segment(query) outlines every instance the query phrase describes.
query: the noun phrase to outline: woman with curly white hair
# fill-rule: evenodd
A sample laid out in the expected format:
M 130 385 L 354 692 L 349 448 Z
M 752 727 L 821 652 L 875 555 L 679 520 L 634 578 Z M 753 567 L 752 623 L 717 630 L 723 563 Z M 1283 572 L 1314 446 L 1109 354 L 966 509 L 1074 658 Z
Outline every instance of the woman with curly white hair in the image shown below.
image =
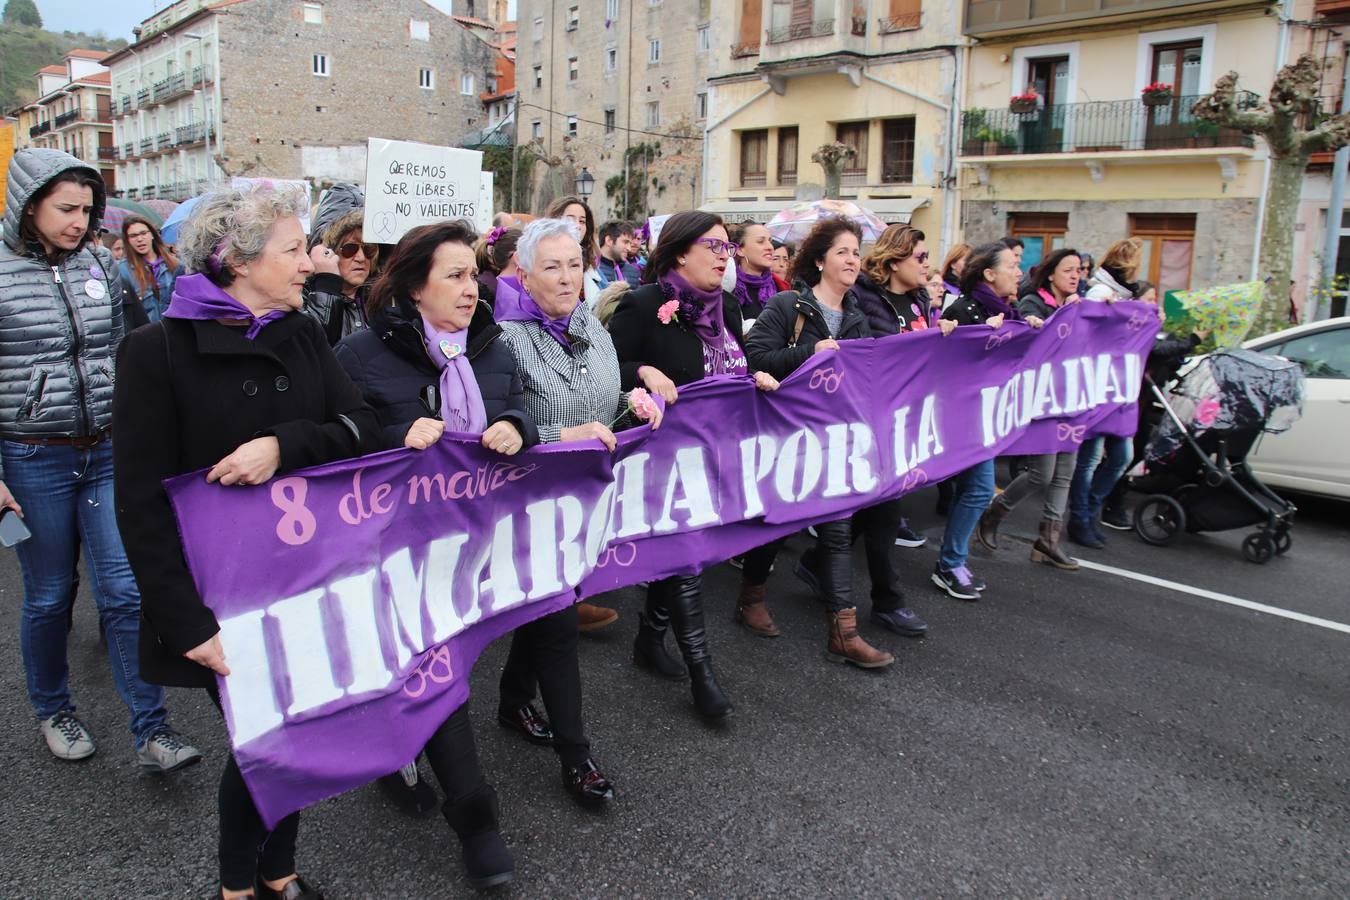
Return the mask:
M 179 277 L 160 326 L 138 329 L 121 346 L 112 411 L 120 433 L 113 457 L 118 522 L 143 599 L 140 654 L 146 679 L 158 684 L 205 688 L 219 707 L 216 675 L 230 677 L 230 665 L 222 650 L 217 619 L 200 596 L 188 569 L 163 479 L 207 468 L 206 481 L 229 487 L 259 485 L 290 470 L 369 453 L 380 447 L 377 418 L 335 359 L 320 324 L 299 312 L 305 278 L 314 270 L 299 217 L 305 211 L 300 194 L 257 188 L 208 194 L 190 216 L 178 248 L 192 275 Z M 219 853 L 221 897 L 319 897 L 296 873 L 294 857 L 299 814 L 288 816 L 268 833 L 232 755 L 223 772 L 219 792 Z

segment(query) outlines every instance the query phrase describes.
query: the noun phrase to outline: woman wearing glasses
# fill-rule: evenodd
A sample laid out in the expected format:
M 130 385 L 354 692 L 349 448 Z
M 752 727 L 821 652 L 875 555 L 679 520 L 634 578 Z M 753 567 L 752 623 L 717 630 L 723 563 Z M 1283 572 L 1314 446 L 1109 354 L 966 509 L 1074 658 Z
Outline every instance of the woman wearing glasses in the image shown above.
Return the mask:
M 176 278 L 183 273 L 183 269 L 174 253 L 164 243 L 159 231 L 144 217 L 130 215 L 122 225 L 123 246 L 127 249 L 118 268 L 124 294 L 138 299 L 148 321 L 153 322 L 159 321 L 171 298 Z
M 622 386 L 627 389 L 643 385 L 672 404 L 677 400 L 677 386 L 719 375 L 748 375 L 750 371 L 742 343 L 742 312 L 735 296 L 722 290 L 722 280 L 735 249 L 719 216 L 697 211 L 677 213 L 666 222 L 643 275 L 645 285 L 622 298 L 609 327 L 621 366 Z M 715 679 L 706 641 L 700 574 L 675 576 L 650 583 L 634 646 L 634 663 L 656 675 L 674 680 L 684 679 L 687 666 L 696 710 L 711 721 L 729 716 L 733 707 Z M 682 667 L 664 648 L 666 629 L 672 628 L 686 666 Z M 763 390 L 775 389 L 778 382 L 764 373 L 755 373 L 756 384 Z M 664 312 L 676 303 L 674 317 Z
M 326 193 L 315 215 L 310 234 L 311 257 L 316 271 L 305 285 L 302 311 L 319 321 L 331 345 L 336 345 L 342 338 L 368 327 L 363 308 L 367 284 L 373 282 L 378 262 L 378 245 L 363 243 L 364 193 L 355 185 L 337 184 Z

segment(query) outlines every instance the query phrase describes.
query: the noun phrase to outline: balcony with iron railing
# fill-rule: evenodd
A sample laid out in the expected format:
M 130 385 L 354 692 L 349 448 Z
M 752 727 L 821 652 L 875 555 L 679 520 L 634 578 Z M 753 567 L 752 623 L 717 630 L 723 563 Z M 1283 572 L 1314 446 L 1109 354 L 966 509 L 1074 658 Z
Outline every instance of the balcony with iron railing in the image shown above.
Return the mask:
M 149 103 L 151 96 L 151 88 L 141 88 L 136 93 L 136 105 L 139 107 L 143 107 Z
M 133 107 L 132 98 L 128 95 L 124 95 L 120 98 L 119 105 L 119 114 L 124 115 L 130 113 Z
M 1191 111 L 1195 103 L 1208 95 L 1178 96 L 1162 106 L 1148 106 L 1140 99 L 1059 104 L 1020 114 L 1008 108 L 969 109 L 962 113 L 962 157 L 1020 156 L 1038 154 L 1071 154 L 1223 148 L 1253 148 L 1253 138 L 1235 129 L 1223 128 L 1197 119 Z M 1251 108 L 1260 98 L 1245 91 L 1239 95 L 1239 107 Z
M 798 72 L 803 60 L 816 60 L 826 69 L 838 68 L 827 63 L 828 58 L 840 54 L 867 53 L 867 35 L 869 24 L 865 6 L 855 0 L 834 0 L 834 2 L 817 4 L 812 9 L 813 15 L 811 19 L 777 18 L 776 14 L 798 5 L 763 4 L 763 42 L 758 47 L 758 69 L 780 69 L 770 75 L 784 77 L 813 74 L 814 69 L 810 65 Z M 792 63 L 784 68 L 780 63 Z
M 732 59 L 739 59 L 759 56 L 760 52 L 760 43 L 757 41 L 752 43 L 743 43 L 731 45 L 730 51 Z
M 982 37 L 1005 33 L 1043 33 L 1050 30 L 1079 28 L 1086 24 L 1111 24 L 1150 19 L 1168 18 L 1189 13 L 1217 13 L 1229 8 L 1263 6 L 1252 0 L 966 0 L 965 34 Z
M 202 123 L 193 123 L 175 128 L 175 141 L 177 146 L 186 146 L 204 142 L 207 138 L 214 135 L 214 129 L 206 126 Z
M 146 138 L 142 138 L 138 143 L 138 154 L 144 156 L 154 152 L 154 140 L 151 136 Z
M 793 23 L 783 26 L 769 29 L 766 34 L 768 44 L 779 44 L 811 38 L 830 36 L 835 33 L 835 21 L 832 17 L 808 21 Z
M 129 159 L 135 156 L 136 152 L 136 146 L 135 142 L 127 142 L 122 145 L 121 152 L 121 158 L 125 160 Z
M 191 88 L 184 73 L 180 72 L 171 75 L 164 79 L 154 84 L 152 89 L 154 103 L 161 103 L 180 95 L 189 92 Z
M 894 16 L 878 18 L 878 33 L 884 35 L 893 34 L 915 30 L 921 27 L 922 20 L 920 11 Z
M 35 137 L 50 131 L 52 127 L 52 120 L 45 120 L 30 127 L 29 132 L 30 137 Z
M 140 189 L 141 199 L 157 199 L 157 189 L 155 185 L 145 185 Z
M 172 132 L 163 132 L 156 136 L 155 141 L 156 152 L 162 152 L 173 147 L 175 143 Z
M 97 158 L 101 161 L 111 161 L 117 159 L 117 148 L 113 146 L 99 146 L 97 149 Z
M 59 129 L 80 119 L 82 112 L 78 109 L 73 109 L 56 116 L 54 120 L 54 127 Z

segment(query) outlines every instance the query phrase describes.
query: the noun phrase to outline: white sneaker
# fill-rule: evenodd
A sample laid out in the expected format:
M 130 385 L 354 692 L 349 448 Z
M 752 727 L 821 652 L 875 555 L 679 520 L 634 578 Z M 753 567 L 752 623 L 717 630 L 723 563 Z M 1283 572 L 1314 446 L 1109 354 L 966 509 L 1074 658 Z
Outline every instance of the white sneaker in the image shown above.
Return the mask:
M 164 726 L 152 735 L 142 747 L 137 750 L 137 758 L 142 768 L 157 772 L 170 772 L 200 761 L 203 755 L 194 747 L 184 742 L 176 732 Z
M 41 723 L 40 731 L 50 750 L 57 758 L 72 761 L 85 759 L 94 754 L 96 750 L 94 739 L 82 722 L 70 710 L 64 710 L 55 714 Z

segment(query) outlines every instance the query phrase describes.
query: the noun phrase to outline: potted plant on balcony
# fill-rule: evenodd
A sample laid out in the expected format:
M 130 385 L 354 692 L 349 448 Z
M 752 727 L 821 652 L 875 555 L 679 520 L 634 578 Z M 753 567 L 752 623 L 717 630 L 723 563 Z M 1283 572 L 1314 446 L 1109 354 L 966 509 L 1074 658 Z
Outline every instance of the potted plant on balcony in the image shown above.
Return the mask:
M 983 156 L 994 156 L 1015 150 L 1017 143 L 1016 136 L 1008 131 L 999 129 L 986 125 L 975 134 L 975 138 L 980 142 Z
M 1009 107 L 1011 112 L 1018 115 L 1033 113 L 1037 111 L 1040 99 L 1038 94 L 1033 90 L 1029 90 L 1025 93 L 1010 97 L 1010 103 Z
M 1141 93 L 1141 99 L 1144 106 L 1149 107 L 1163 106 L 1172 102 L 1174 94 L 1172 85 L 1160 82 L 1154 82 L 1144 87 Z

